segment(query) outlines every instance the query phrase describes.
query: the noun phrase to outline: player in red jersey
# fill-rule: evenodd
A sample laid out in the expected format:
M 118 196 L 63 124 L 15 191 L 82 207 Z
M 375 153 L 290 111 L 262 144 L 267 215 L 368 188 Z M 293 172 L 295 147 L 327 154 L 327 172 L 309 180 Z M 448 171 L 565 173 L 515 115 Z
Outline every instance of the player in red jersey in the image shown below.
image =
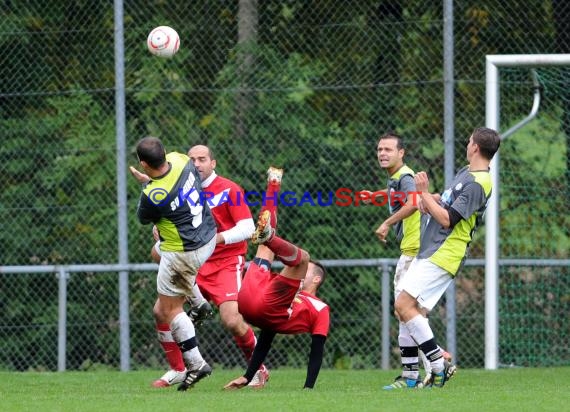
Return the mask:
M 325 344 L 329 329 L 329 306 L 316 296 L 317 291 L 325 278 L 325 270 L 321 264 L 311 260 L 307 252 L 295 245 L 275 235 L 276 215 L 276 208 L 269 207 L 262 210 L 252 242 L 259 245 L 254 260 L 250 263 L 238 296 L 238 305 L 245 320 L 261 329 L 256 347 L 248 367 L 244 375 L 237 378 L 225 385 L 224 389 L 238 389 L 248 385 L 269 352 L 273 339 L 277 333 L 288 334 L 311 333 L 312 339 L 304 389 L 313 388 L 321 368 Z M 281 260 L 287 266 L 279 273 L 271 273 L 270 268 L 274 258 Z
M 205 299 L 213 302 L 219 309 L 221 323 L 233 336 L 236 343 L 249 362 L 256 343 L 256 339 L 253 330 L 244 320 L 238 309 L 237 297 L 241 285 L 248 240 L 255 229 L 255 225 L 242 188 L 234 182 L 215 173 L 216 161 L 211 149 L 200 144 L 191 148 L 188 153 L 202 180 L 202 202 L 208 203 L 217 226 L 216 247 L 212 255 L 200 269 L 196 278 L 199 291 L 195 288 L 194 293 L 202 293 Z M 171 337 L 168 325 L 157 325 L 158 335 L 171 369 L 153 383 L 153 387 L 167 387 L 180 382 L 184 366 L 179 349 L 170 343 Z M 280 190 L 281 171 L 277 169 L 270 169 L 267 196 L 269 198 Z M 264 365 L 260 365 L 254 377 L 250 383 L 250 387 L 263 387 L 269 378 L 269 371 Z M 193 298 L 193 306 L 199 298 Z M 185 390 L 183 382 L 179 389 Z

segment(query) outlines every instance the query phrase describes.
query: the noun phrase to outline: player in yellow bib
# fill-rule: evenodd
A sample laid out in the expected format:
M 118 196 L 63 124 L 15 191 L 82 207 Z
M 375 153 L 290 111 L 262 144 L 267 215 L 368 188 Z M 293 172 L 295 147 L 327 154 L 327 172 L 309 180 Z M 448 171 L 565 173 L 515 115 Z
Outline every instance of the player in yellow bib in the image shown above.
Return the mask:
M 486 128 L 478 128 L 473 131 L 466 149 L 466 155 L 469 165 L 461 169 L 454 178 L 449 188 L 440 195 L 431 195 L 428 191 L 429 181 L 426 172 L 418 172 L 414 178 L 417 191 L 421 192 L 419 206 L 421 211 L 426 213 L 427 222 L 423 230 L 418 254 L 411 264 L 400 285 L 402 290 L 395 302 L 396 313 L 411 337 L 431 362 L 432 374 L 424 383 L 428 386 L 443 387 L 449 374 L 444 362 L 443 353 L 436 340 L 427 320 L 423 315 L 423 310 L 432 310 L 456 275 L 465 258 L 476 227 L 480 224 L 481 218 L 491 194 L 491 178 L 488 165 L 500 146 L 500 137 L 496 131 Z
M 200 196 L 202 189 L 200 177 L 189 157 L 184 154 L 173 152 L 167 154 L 161 141 L 154 137 L 146 137 L 137 142 L 136 151 L 140 166 L 148 179 L 144 185 L 137 208 L 138 219 L 143 224 L 154 224 L 158 229 L 161 242 L 160 246 L 162 254 L 157 276 L 157 287 L 158 297 L 153 309 L 156 325 L 170 325 L 163 333 L 172 335 L 167 339 L 176 342 L 181 352 L 186 367 L 185 376 L 178 389 L 185 390 L 195 385 L 198 381 L 211 374 L 212 369 L 203 358 L 198 347 L 194 325 L 183 308 L 186 296 L 191 295 L 197 273 L 200 268 L 213 252 L 216 244 L 216 225 L 208 205 L 203 203 Z M 142 174 L 133 168 L 131 171 L 135 177 Z
M 411 263 L 419 251 L 420 241 L 421 215 L 417 208 L 418 197 L 414 180 L 414 171 L 404 163 L 405 150 L 401 136 L 393 132 L 387 132 L 379 138 L 377 146 L 377 157 L 380 167 L 388 173 L 387 189 L 375 192 L 365 191 L 370 198 L 374 196 L 383 197 L 389 207 L 390 216 L 382 222 L 375 232 L 381 242 L 385 242 L 392 226 L 401 252 L 395 271 L 393 281 L 394 287 L 394 299 L 396 300 L 402 289 L 400 285 Z M 422 382 L 419 370 L 419 357 L 421 354 L 425 371 L 428 376 L 431 370 L 431 365 L 425 356 L 419 352 L 417 344 L 412 339 L 404 325 L 400 321 L 398 339 L 401 357 L 402 372 L 393 383 L 384 387 L 384 389 L 395 389 L 419 386 Z M 446 358 L 450 361 L 452 356 L 445 352 Z

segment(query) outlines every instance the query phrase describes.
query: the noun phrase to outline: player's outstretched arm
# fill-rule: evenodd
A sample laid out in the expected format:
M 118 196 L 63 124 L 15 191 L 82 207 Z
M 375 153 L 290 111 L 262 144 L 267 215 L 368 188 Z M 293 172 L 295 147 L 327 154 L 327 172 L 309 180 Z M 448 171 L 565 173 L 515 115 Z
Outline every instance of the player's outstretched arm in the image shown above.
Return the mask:
M 243 376 L 241 376 L 226 384 L 224 387 L 225 390 L 234 390 L 239 389 L 247 385 L 248 383 L 247 379 Z
M 322 365 L 323 356 L 324 352 L 324 347 L 326 340 L 326 336 L 316 334 L 312 335 L 311 348 L 309 356 L 309 361 L 308 363 L 306 380 L 304 385 L 304 389 L 312 389 L 316 381 Z
M 364 189 L 357 192 L 360 196 L 360 200 L 365 204 L 369 204 L 378 201 L 382 201 L 386 198 L 388 191 L 387 189 L 381 189 L 374 191 L 372 191 Z

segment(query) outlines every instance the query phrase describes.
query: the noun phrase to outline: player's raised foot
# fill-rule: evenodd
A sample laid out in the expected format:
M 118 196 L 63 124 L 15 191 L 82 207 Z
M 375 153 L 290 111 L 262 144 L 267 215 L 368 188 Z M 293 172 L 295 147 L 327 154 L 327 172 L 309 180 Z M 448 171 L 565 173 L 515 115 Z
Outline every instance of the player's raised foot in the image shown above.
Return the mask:
M 251 238 L 253 244 L 262 244 L 268 241 L 273 237 L 274 231 L 272 227 L 270 222 L 271 214 L 269 210 L 264 210 L 260 215 L 258 219 L 256 228 Z
M 268 169 L 267 173 L 268 177 L 268 183 L 276 184 L 280 184 L 282 179 L 283 173 L 283 169 L 277 168 L 272 166 Z
M 182 382 L 185 378 L 187 373 L 186 369 L 182 371 L 178 371 L 171 369 L 166 372 L 160 379 L 156 380 L 152 383 L 152 387 L 157 388 L 163 388 L 171 386 Z
M 262 365 L 258 371 L 255 374 L 251 381 L 249 382 L 248 387 L 256 389 L 260 389 L 264 387 L 269 379 L 270 378 L 270 374 L 268 369 L 267 369 L 265 365 Z
M 188 310 L 187 314 L 190 318 L 195 326 L 200 326 L 204 321 L 213 317 L 214 312 L 212 307 L 208 301 L 204 300 L 198 306 L 193 306 Z
M 193 370 L 187 371 L 185 378 L 178 387 L 178 391 L 185 391 L 193 387 L 196 383 L 205 378 L 211 375 L 212 369 L 209 364 L 203 361 L 199 368 Z
M 384 390 L 407 389 L 423 388 L 423 383 L 420 377 L 416 379 L 412 378 L 406 378 L 399 375 L 392 384 L 384 386 L 383 388 Z

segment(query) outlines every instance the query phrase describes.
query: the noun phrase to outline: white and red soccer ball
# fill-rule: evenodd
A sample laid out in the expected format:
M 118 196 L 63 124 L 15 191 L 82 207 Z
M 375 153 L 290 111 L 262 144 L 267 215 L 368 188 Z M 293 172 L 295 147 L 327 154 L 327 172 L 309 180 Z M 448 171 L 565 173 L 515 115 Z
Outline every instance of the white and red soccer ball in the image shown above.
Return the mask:
M 165 58 L 171 58 L 179 51 L 180 41 L 178 33 L 172 28 L 168 26 L 160 26 L 153 29 L 148 36 L 147 43 L 148 50 L 154 55 Z

